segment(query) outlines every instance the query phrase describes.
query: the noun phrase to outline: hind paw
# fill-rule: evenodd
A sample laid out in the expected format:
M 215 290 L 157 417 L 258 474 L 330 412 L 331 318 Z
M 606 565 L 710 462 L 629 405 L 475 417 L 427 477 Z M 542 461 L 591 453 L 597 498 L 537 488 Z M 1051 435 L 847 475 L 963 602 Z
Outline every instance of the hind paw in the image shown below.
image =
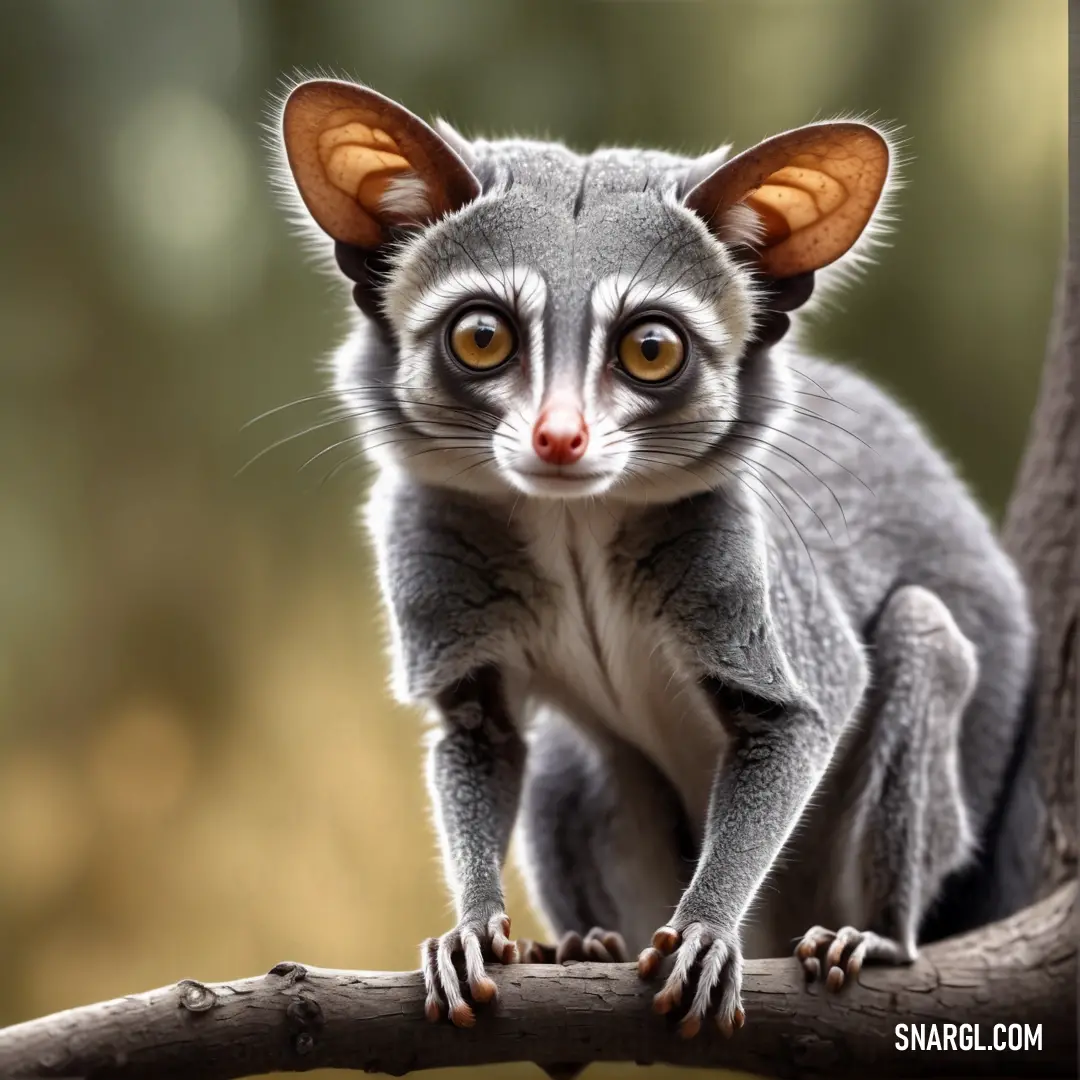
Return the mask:
M 826 988 L 836 993 L 848 982 L 856 981 L 864 964 L 868 961 L 896 964 L 905 964 L 915 960 L 915 950 L 906 948 L 899 943 L 870 931 L 861 931 L 849 926 L 833 931 L 820 926 L 813 926 L 803 937 L 795 949 L 795 955 L 801 962 L 809 982 L 824 977 Z
M 571 962 L 592 962 L 621 963 L 629 961 L 629 953 L 621 934 L 594 926 L 584 937 L 575 931 L 565 933 L 557 945 L 553 946 L 527 940 L 519 940 L 518 945 L 519 962 L 530 963 L 564 964 Z

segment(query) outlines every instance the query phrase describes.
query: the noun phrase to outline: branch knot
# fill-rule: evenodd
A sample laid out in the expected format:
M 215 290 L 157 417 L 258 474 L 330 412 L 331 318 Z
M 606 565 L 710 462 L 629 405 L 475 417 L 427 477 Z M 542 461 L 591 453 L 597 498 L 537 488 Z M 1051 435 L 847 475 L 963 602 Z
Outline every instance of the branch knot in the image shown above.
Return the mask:
M 303 964 L 286 960 L 275 965 L 268 973 L 268 975 L 276 975 L 285 979 L 288 985 L 292 985 L 297 982 L 303 981 L 307 975 L 307 969 Z
M 204 984 L 196 980 L 184 979 L 177 982 L 177 988 L 180 992 L 179 1005 L 189 1011 L 194 1012 L 204 1012 L 212 1008 L 217 1003 L 217 996 L 214 991 Z
M 314 1047 L 315 1036 L 324 1026 L 325 1018 L 318 1002 L 310 998 L 301 998 L 291 1003 L 286 1010 L 286 1015 L 291 1027 L 296 1031 L 293 1040 L 293 1045 L 296 1052 L 301 1055 L 309 1054 Z

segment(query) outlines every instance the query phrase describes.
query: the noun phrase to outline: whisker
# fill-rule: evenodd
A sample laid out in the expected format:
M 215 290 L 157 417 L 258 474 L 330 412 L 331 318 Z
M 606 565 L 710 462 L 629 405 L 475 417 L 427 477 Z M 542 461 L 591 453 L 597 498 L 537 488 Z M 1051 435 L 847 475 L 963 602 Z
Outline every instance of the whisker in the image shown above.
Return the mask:
M 756 472 L 758 468 L 763 469 L 782 483 L 805 507 L 808 511 L 817 521 L 826 534 L 832 539 L 834 539 L 831 532 L 818 512 L 806 498 L 781 474 L 764 463 L 759 461 L 753 461 L 729 449 L 725 449 L 725 452 L 730 453 L 732 457 L 739 461 L 748 469 L 755 471 L 755 474 L 761 483 L 769 490 L 771 495 L 779 502 L 781 501 Z M 709 463 L 712 459 L 705 457 L 697 458 L 704 463 Z M 841 506 L 840 510 L 846 529 L 847 525 L 846 518 L 843 518 L 843 511 Z M 687 451 L 685 456 L 694 456 L 691 452 Z M 830 492 L 832 494 L 831 490 L 825 485 Z M 791 525 L 795 526 L 793 520 Z M 839 506 L 838 499 L 836 504 Z
M 375 394 L 381 391 L 397 391 L 418 394 L 423 388 L 411 383 L 402 383 L 378 381 L 333 388 L 291 400 L 266 411 L 247 421 L 240 429 L 242 431 L 255 424 L 286 409 L 315 401 L 366 393 Z M 479 406 L 467 406 L 413 398 L 412 403 L 484 416 L 498 422 L 501 418 Z M 393 399 L 385 403 L 390 406 L 397 400 L 405 399 Z M 349 408 L 343 401 L 340 407 Z
M 728 430 L 731 426 L 743 426 L 756 427 L 769 431 L 800 444 L 820 455 L 850 476 L 870 494 L 876 497 L 876 493 L 859 475 L 821 448 L 781 427 L 751 420 L 718 418 L 698 421 L 679 421 L 645 427 L 634 427 L 626 429 L 626 433 L 632 435 L 644 434 L 654 437 L 681 430 L 699 432 L 705 434 L 726 435 L 730 438 L 757 442 L 766 448 L 784 456 L 828 489 L 829 486 L 802 461 L 770 439 L 761 439 L 738 431 L 732 432 Z M 710 430 L 709 425 L 725 425 L 721 430 Z
M 828 390 L 818 382 L 799 369 L 795 368 L 789 361 L 787 366 L 790 371 L 812 385 L 823 394 L 831 401 L 839 402 L 829 394 Z
M 495 460 L 493 456 L 489 454 L 486 457 L 458 472 L 444 478 L 444 482 L 448 483 L 453 480 L 457 479 L 461 476 L 475 468 L 482 466 Z
M 274 450 L 293 442 L 297 439 L 340 423 L 344 418 L 339 417 L 328 421 L 324 421 L 279 439 L 273 442 L 258 452 L 240 467 L 234 475 L 234 480 L 238 477 L 263 457 Z
M 507 520 L 507 527 L 510 527 L 513 517 L 515 511 L 522 494 L 520 490 L 519 490 L 516 495 Z
M 666 238 L 665 232 L 660 232 L 653 244 L 647 249 L 640 262 L 632 275 L 628 284 L 620 296 L 616 313 L 616 319 L 621 319 L 624 313 L 626 297 L 636 284 L 639 276 L 643 271 L 653 253 Z
M 342 469 L 355 462 L 363 460 L 364 456 L 361 452 L 349 455 L 336 465 L 325 475 L 321 479 L 318 486 L 320 490 L 336 476 Z
M 321 480 L 319 485 L 320 489 L 343 469 L 352 463 L 364 459 L 364 452 L 349 455 L 333 467 Z M 467 451 L 467 447 L 430 446 L 406 456 L 410 459 L 439 451 L 463 449 Z M 397 445 L 417 440 L 415 436 L 411 436 L 404 439 L 386 439 L 367 450 L 389 445 Z M 490 453 L 489 448 L 485 446 L 475 448 L 474 452 Z
M 755 420 L 735 416 L 730 418 L 719 417 L 697 420 L 674 421 L 649 427 L 631 427 L 626 430 L 633 432 L 643 432 L 693 424 L 709 424 L 713 423 L 754 425 L 777 433 L 809 447 L 824 455 L 824 451 L 782 427 Z M 820 422 L 832 427 L 854 439 L 877 456 L 877 451 L 856 434 L 838 423 L 821 416 L 803 407 L 778 399 L 774 399 L 778 403 L 791 406 L 797 415 Z
M 384 403 L 378 403 L 384 407 L 391 407 L 402 404 L 410 404 L 422 407 L 460 413 L 479 419 L 488 419 L 494 424 L 501 422 L 501 417 L 496 414 L 476 405 L 458 405 L 399 393 Z M 404 384 L 398 387 L 388 387 L 398 391 L 407 391 L 415 396 L 420 388 Z
M 384 412 L 400 411 L 389 405 L 384 406 L 373 406 L 370 410 L 350 412 L 315 424 L 274 441 L 251 457 L 234 475 L 234 480 L 267 454 L 298 439 L 314 433 L 350 420 L 358 420 Z M 426 421 L 421 418 L 405 417 L 396 423 L 401 425 L 414 427 L 418 424 L 428 423 L 454 429 L 488 435 L 498 434 L 497 429 L 478 423 L 466 423 L 460 420 L 454 421 L 439 419 Z M 423 408 L 430 407 L 424 404 L 417 407 Z M 368 429 L 377 432 L 382 429 Z
M 330 389 L 321 392 L 294 399 L 267 410 L 247 421 L 241 426 L 240 431 L 244 431 L 255 424 L 269 417 L 277 414 L 287 409 L 303 404 L 338 396 L 339 392 L 335 389 Z
M 753 471 L 753 476 L 775 504 L 770 503 L 755 489 L 749 484 L 744 476 L 725 467 L 723 463 L 716 460 L 693 458 L 699 463 L 719 470 L 723 476 L 741 485 L 760 500 L 762 504 L 776 519 L 784 527 L 793 530 L 816 576 L 817 570 L 812 553 L 796 523 L 787 508 L 760 475 Z M 709 486 L 709 481 L 703 478 L 696 471 L 685 466 L 668 466 L 691 472 Z M 658 450 L 654 448 L 649 454 L 661 453 L 674 456 L 678 452 Z M 786 522 L 778 516 L 777 508 L 782 511 Z M 678 456 L 693 457 L 693 455 L 683 454 Z M 655 464 L 666 465 L 662 461 Z M 752 465 L 747 466 L 752 469 Z
M 848 525 L 845 511 L 833 488 L 804 462 L 789 452 L 775 445 L 772 441 L 751 436 L 744 433 L 734 432 L 728 438 L 726 443 L 710 443 L 707 448 L 710 452 L 721 448 L 743 462 L 749 460 L 731 450 L 730 444 L 740 441 L 752 443 L 759 446 L 765 451 L 775 453 L 790 461 L 815 481 L 828 492 L 840 515 L 846 530 Z M 757 463 L 777 477 L 818 517 L 817 513 L 789 481 L 762 462 Z M 660 432 L 651 436 L 652 439 L 663 439 L 669 441 L 679 439 L 685 440 L 694 438 L 692 433 L 682 434 L 667 432 Z M 831 536 L 828 529 L 822 521 L 823 528 Z
M 400 410 L 401 405 L 409 405 L 421 408 L 462 414 L 470 419 L 479 421 L 489 415 L 494 422 L 500 419 L 493 414 L 488 414 L 473 408 L 453 405 L 422 399 L 399 397 L 392 400 L 371 402 L 361 407 L 343 404 L 337 406 L 336 414 L 326 424 L 361 418 L 382 411 Z M 298 436 L 318 429 L 313 427 L 294 434 Z M 243 427 L 248 427 L 256 421 L 251 421 Z M 278 410 L 288 407 L 282 405 Z M 259 420 L 270 414 L 264 414 Z
M 358 432 L 331 444 L 319 451 L 302 464 L 296 472 L 300 473 L 315 461 L 341 447 L 375 434 L 388 430 L 394 430 L 394 425 L 374 430 L 370 432 Z M 459 445 L 447 448 L 456 449 L 473 439 L 470 435 L 441 435 L 436 438 L 441 443 L 451 443 L 458 442 Z M 392 444 L 391 440 L 368 445 L 365 449 L 373 449 Z M 490 444 L 474 441 L 473 444 L 488 448 Z M 430 438 L 427 436 L 410 436 L 415 439 Z M 396 442 L 406 442 L 410 439 L 403 439 Z
M 737 433 L 731 437 L 733 442 L 739 441 L 750 442 L 760 447 L 764 452 L 775 453 L 790 461 L 825 489 L 839 513 L 846 531 L 848 525 L 846 513 L 841 502 L 834 489 L 806 464 L 789 452 L 775 446 L 771 441 L 757 438 L 743 434 Z M 762 463 L 763 468 L 769 468 Z M 792 486 L 785 480 L 786 485 Z
M 734 457 L 748 467 L 760 467 L 780 481 L 793 493 L 812 515 L 831 540 L 836 540 L 818 512 L 812 505 L 786 478 L 764 463 L 756 460 L 752 462 L 747 458 L 737 453 L 733 453 Z M 824 485 L 833 498 L 839 510 L 846 530 L 847 521 L 839 501 L 828 485 Z
M 829 395 L 791 388 L 792 393 L 817 400 L 826 401 L 849 411 L 854 415 L 860 415 L 853 406 Z M 785 399 L 768 395 L 743 390 L 741 396 L 761 399 L 784 405 L 796 405 Z

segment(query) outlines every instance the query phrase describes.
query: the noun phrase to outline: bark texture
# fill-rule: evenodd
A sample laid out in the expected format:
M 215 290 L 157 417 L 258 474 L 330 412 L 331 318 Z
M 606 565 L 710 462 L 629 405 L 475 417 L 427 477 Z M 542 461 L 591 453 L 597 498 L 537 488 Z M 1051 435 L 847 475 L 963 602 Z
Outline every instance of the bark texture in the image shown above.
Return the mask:
M 1074 882 L 1011 919 L 929 948 L 911 968 L 866 968 L 857 985 L 837 995 L 807 986 L 795 960 L 748 961 L 745 976 L 746 1027 L 728 1041 L 715 1029 L 690 1042 L 677 1037 L 672 1019 L 653 1015 L 648 1006 L 655 988 L 640 982 L 633 965 L 517 966 L 493 970 L 500 998 L 468 1031 L 426 1021 L 420 973 L 336 971 L 283 962 L 265 976 L 209 985 L 193 981 L 90 1006 L 7 1029 L 0 1041 L 0 1075 L 8 1079 L 82 1077 L 94 1080 L 226 1080 L 268 1071 L 337 1067 L 396 1074 L 440 1066 L 469 1066 L 526 1060 L 549 1066 L 567 1062 L 630 1061 L 733 1068 L 776 1077 L 893 1077 L 923 1074 L 929 1066 L 937 1077 L 1076 1076 L 1075 1022 L 1077 973 Z M 916 1053 L 895 1050 L 896 1023 L 978 1023 L 981 1043 L 991 1044 L 997 1024 L 1042 1024 L 1042 1047 L 1010 1052 L 947 1050 Z
M 1077 315 L 1080 284 L 1075 263 L 1071 259 L 1062 273 L 1045 370 L 1028 442 L 1006 518 L 1003 539 L 1027 582 L 1039 635 L 1032 762 L 1044 806 L 1043 835 L 1035 840 L 1043 855 L 1038 872 L 1043 894 L 1077 875 L 1076 719 L 1080 701 L 1080 422 L 1080 319 Z

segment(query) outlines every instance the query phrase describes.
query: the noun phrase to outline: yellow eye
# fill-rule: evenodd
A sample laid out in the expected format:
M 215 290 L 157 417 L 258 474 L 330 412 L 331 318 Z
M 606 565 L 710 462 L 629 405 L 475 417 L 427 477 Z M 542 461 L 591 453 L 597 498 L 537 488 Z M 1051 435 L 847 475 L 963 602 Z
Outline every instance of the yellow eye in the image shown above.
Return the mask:
M 457 360 L 470 369 L 478 371 L 487 371 L 498 367 L 513 354 L 515 346 L 514 333 L 506 320 L 494 311 L 483 309 L 474 309 L 463 314 L 451 327 L 449 338 L 450 347 Z
M 632 377 L 640 381 L 653 383 L 665 380 L 676 374 L 684 363 L 685 351 L 682 339 L 674 329 L 666 323 L 656 320 L 639 323 L 624 334 L 618 344 L 618 358 L 623 369 Z

